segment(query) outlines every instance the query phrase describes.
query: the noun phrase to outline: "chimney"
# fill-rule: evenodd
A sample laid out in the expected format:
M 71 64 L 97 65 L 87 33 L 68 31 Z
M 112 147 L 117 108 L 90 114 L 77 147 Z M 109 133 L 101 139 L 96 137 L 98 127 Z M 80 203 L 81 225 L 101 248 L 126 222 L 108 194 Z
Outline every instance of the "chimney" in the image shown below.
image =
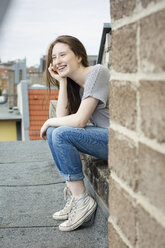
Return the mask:
M 9 109 L 14 108 L 12 107 L 17 106 L 17 98 L 16 89 L 15 78 L 15 74 L 14 70 L 10 70 L 8 73 L 9 77 L 8 84 L 8 105 Z

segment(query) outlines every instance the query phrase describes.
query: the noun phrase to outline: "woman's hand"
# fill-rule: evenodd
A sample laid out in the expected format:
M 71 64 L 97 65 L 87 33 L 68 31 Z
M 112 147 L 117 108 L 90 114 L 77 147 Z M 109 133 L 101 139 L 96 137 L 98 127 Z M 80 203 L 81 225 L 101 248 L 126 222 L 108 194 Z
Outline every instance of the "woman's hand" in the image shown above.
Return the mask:
M 49 126 L 48 121 L 50 120 L 47 120 L 43 125 L 40 130 L 40 137 L 45 140 L 46 140 L 46 132 Z
M 52 64 L 50 64 L 48 70 L 51 76 L 59 82 L 60 82 L 64 79 L 63 78 L 59 76 L 59 75 L 53 68 Z

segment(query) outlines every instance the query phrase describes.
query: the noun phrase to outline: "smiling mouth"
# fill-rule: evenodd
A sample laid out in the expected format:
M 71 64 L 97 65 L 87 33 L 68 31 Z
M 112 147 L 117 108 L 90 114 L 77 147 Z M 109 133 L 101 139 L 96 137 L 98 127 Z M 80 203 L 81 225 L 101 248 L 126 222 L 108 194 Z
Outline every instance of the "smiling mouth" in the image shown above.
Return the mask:
M 66 65 L 64 66 L 60 66 L 57 68 L 58 72 L 62 72 L 66 67 Z

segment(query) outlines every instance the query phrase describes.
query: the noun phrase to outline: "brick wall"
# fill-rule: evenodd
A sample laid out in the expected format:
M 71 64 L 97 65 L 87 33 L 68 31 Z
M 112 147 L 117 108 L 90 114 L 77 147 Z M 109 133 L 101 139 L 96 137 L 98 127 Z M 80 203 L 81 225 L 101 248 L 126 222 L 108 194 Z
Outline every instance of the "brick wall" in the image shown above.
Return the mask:
M 110 216 L 108 221 L 109 233 L 109 248 L 133 247 L 144 248 L 161 248 L 165 247 L 165 142 L 165 39 L 165 1 L 157 0 L 110 0 L 110 4 L 112 25 L 112 31 L 110 57 L 111 85 L 110 92 L 110 99 L 111 121 L 109 139 L 109 167 L 111 172 L 109 184 L 109 206 Z
M 29 111 L 29 120 L 30 124 L 29 129 L 29 139 L 32 140 L 36 140 L 41 139 L 40 136 L 40 130 L 45 121 L 49 118 L 49 108 L 50 100 L 54 100 L 58 98 L 58 90 L 51 90 L 50 94 L 48 96 L 47 94 L 47 90 L 45 89 L 28 89 L 28 93 Z

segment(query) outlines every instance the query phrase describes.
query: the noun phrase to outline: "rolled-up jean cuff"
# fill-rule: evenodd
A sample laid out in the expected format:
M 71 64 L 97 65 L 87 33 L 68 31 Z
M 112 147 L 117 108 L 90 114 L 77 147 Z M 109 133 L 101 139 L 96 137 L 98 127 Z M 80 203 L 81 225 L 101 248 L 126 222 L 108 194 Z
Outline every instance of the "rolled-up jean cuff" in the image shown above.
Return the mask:
M 63 177 L 65 181 L 76 181 L 84 179 L 84 177 L 85 177 L 83 173 L 77 174 L 64 174 L 64 173 L 60 171 L 61 172 L 59 172 L 62 177 Z

